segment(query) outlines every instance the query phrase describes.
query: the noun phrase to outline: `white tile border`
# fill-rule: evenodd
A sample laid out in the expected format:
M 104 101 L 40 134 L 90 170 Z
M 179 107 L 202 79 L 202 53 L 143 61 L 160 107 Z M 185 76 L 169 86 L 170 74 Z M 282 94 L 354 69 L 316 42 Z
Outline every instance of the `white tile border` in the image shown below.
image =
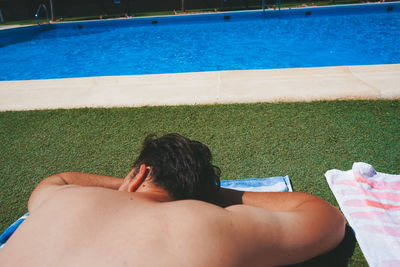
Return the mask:
M 151 105 L 166 105 L 232 103 L 272 102 L 360 99 L 400 99 L 400 64 L 351 66 L 284 69 L 226 71 L 148 75 L 116 76 L 18 81 L 0 81 L 0 111 L 67 108 L 96 107 L 135 107 Z

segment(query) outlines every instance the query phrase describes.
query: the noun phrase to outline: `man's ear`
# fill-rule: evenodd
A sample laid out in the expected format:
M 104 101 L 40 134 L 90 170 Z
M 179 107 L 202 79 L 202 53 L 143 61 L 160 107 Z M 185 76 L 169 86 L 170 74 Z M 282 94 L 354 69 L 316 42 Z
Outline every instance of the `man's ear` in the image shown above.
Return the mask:
M 141 164 L 138 172 L 129 183 L 128 186 L 128 191 L 131 192 L 135 192 L 141 185 L 145 180 L 149 174 L 149 172 L 147 167 L 145 164 Z

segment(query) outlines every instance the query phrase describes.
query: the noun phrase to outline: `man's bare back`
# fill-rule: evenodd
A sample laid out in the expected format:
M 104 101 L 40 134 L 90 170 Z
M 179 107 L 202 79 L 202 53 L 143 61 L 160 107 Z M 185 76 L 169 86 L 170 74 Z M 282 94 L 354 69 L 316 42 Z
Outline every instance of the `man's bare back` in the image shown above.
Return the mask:
M 194 200 L 185 200 L 169 202 L 160 202 L 149 199 L 146 193 L 131 193 L 96 187 L 83 187 L 66 185 L 37 207 L 10 239 L 0 254 L 0 261 L 7 266 L 43 266 L 56 264 L 60 266 L 80 265 L 85 266 L 232 266 L 272 266 L 292 262 L 285 262 L 285 253 L 279 252 L 279 248 L 273 247 L 280 242 L 280 227 L 276 227 L 275 222 L 284 225 L 283 221 L 276 217 L 276 212 L 266 212 L 262 216 L 270 217 L 270 221 L 263 219 L 264 230 L 253 228 L 258 226 L 256 221 L 252 226 L 246 218 L 239 219 L 247 212 L 251 215 L 260 209 L 239 205 L 222 208 L 212 204 Z M 269 250 L 258 251 L 266 246 L 257 240 L 261 232 L 271 245 Z M 342 237 L 338 236 L 332 243 L 338 243 Z
M 157 139 L 146 139 L 144 146 L 131 171 L 124 179 L 99 175 L 73 172 L 56 174 L 42 180 L 32 193 L 28 205 L 30 215 L 9 240 L 0 253 L 0 262 L 5 266 L 193 266 L 273 266 L 286 265 L 303 261 L 333 249 L 343 239 L 345 220 L 340 212 L 323 200 L 311 195 L 302 193 L 253 193 L 218 188 L 219 176 L 211 162 L 211 154 L 206 146 L 173 133 Z
M 243 266 L 238 258 L 240 248 L 232 246 L 229 222 L 229 212 L 222 208 L 200 201 L 188 200 L 161 203 L 147 199 L 139 193 L 120 192 L 102 188 L 73 186 L 59 191 L 41 205 L 37 212 L 33 211 L 20 228 L 10 239 L 0 255 L 0 262 L 6 266 L 44 266 L 56 264 L 60 266 L 71 266 L 75 265 L 88 266 L 198 266 Z M 1 257 L 6 253 L 8 257 Z

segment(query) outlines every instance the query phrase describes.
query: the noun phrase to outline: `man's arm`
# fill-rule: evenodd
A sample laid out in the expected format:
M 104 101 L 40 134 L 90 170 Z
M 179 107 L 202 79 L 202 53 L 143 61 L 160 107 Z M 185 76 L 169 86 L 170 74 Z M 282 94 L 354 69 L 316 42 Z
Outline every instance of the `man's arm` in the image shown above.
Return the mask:
M 227 210 L 231 212 L 237 237 L 245 246 L 254 261 L 255 267 L 260 262 L 267 261 L 273 265 L 286 265 L 300 262 L 311 258 L 335 248 L 344 237 L 345 220 L 341 212 L 325 201 L 313 195 L 297 192 L 268 193 L 244 192 L 226 189 L 222 189 L 216 201 L 218 205 L 225 206 Z
M 74 185 L 83 186 L 102 187 L 117 190 L 121 185 L 124 179 L 120 178 L 100 175 L 84 173 L 74 172 L 66 172 L 54 175 L 53 175 L 42 180 L 34 190 L 31 195 L 28 203 L 28 207 L 29 213 L 38 206 L 51 194 L 55 191 L 65 187 Z

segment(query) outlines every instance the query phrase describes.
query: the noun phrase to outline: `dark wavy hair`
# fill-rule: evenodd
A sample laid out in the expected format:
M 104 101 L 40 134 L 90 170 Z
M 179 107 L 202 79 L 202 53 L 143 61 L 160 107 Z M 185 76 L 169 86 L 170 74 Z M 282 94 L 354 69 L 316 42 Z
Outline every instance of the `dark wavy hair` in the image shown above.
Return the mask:
M 178 134 L 167 134 L 157 139 L 153 133 L 145 138 L 142 149 L 137 159 L 135 160 L 133 168 L 138 170 L 141 164 L 152 167 L 151 177 L 154 184 L 166 190 L 174 200 L 193 199 L 207 201 L 211 200 L 215 193 L 219 190 L 220 184 L 220 169 L 216 166 L 212 165 L 212 156 L 208 147 L 200 142 L 192 140 Z

